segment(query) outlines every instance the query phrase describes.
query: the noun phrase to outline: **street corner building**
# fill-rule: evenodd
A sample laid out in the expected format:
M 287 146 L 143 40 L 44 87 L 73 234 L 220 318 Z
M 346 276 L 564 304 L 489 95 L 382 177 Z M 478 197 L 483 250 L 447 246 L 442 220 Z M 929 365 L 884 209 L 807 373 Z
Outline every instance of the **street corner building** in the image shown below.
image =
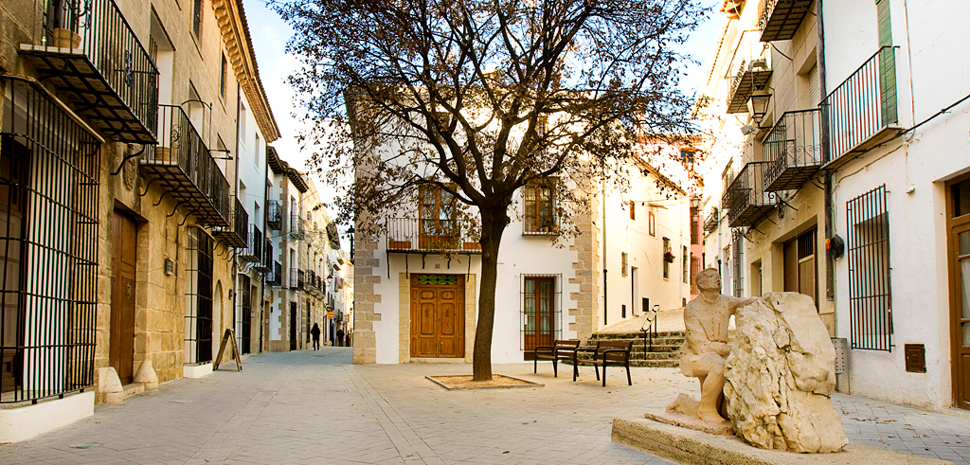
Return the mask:
M 281 334 L 292 349 L 297 325 L 311 324 L 306 305 L 300 308 L 301 319 L 273 320 L 271 286 L 264 284 L 275 265 L 267 199 L 280 160 L 267 144 L 281 137 L 261 84 L 241 0 L 191 0 L 182 3 L 147 0 L 9 0 L 0 5 L 0 31 L 5 39 L 0 50 L 0 309 L 0 442 L 18 441 L 92 414 L 95 403 L 120 402 L 126 396 L 183 377 L 199 377 L 211 372 L 221 344 L 234 342 L 244 355 L 274 348 Z M 321 210 L 312 223 L 328 239 L 285 264 L 294 268 L 312 267 L 309 295 L 315 296 L 315 321 L 325 322 L 327 268 L 339 258 L 337 232 Z M 299 204 L 311 209 L 322 202 L 299 197 Z
M 708 79 L 701 92 L 709 103 L 700 113 L 703 128 L 709 133 L 703 202 L 706 265 L 720 269 L 726 292 L 738 296 L 758 296 L 768 292 L 795 291 L 811 296 L 840 353 L 839 389 L 856 395 L 937 410 L 951 407 L 970 408 L 970 310 L 967 305 L 970 201 L 967 100 L 969 92 L 966 61 L 952 58 L 966 52 L 968 8 L 962 1 L 916 2 L 897 0 L 810 1 L 724 1 L 720 6 L 724 16 L 716 53 L 708 61 Z

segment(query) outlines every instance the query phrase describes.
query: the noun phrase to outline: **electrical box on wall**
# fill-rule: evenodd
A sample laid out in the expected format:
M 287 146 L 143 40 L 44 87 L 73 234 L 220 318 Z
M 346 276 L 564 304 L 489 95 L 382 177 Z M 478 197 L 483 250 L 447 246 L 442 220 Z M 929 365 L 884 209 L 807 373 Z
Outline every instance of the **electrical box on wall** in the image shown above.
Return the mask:
M 164 271 L 165 275 L 172 275 L 174 272 L 174 262 L 172 259 L 166 258 L 164 261 Z

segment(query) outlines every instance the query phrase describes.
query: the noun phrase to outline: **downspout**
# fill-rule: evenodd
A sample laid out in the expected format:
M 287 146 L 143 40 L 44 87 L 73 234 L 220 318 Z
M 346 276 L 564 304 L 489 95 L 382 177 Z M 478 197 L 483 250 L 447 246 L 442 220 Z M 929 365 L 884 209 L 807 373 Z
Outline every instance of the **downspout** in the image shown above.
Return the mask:
M 607 326 L 608 314 L 608 308 L 607 301 L 608 297 L 607 288 L 607 228 L 606 220 L 607 198 L 605 187 L 605 166 L 604 169 L 604 177 L 601 183 L 602 196 L 603 196 L 602 210 L 603 252 L 603 291 L 604 313 L 603 326 Z
M 820 95 L 820 101 L 825 102 L 827 88 L 826 79 L 824 29 L 823 14 L 823 0 L 816 0 L 816 7 L 818 38 L 817 55 Z M 834 218 L 834 207 L 832 173 L 828 171 L 823 171 L 824 218 L 825 238 L 831 238 L 835 235 Z M 830 157 L 828 122 L 828 107 L 822 104 L 820 114 L 820 140 L 823 163 L 828 162 Z M 834 301 L 835 284 L 834 271 L 834 258 L 826 251 L 825 257 L 826 273 L 825 281 L 827 301 Z
M 269 237 L 269 231 L 267 227 L 268 199 L 269 190 L 266 179 L 269 173 L 268 158 L 269 152 L 267 148 L 264 154 L 264 163 L 262 180 L 261 180 L 264 190 L 263 197 L 263 204 L 262 229 L 264 233 L 264 247 L 263 251 L 264 255 L 261 259 L 266 260 L 267 251 L 265 248 L 265 244 Z M 259 327 L 260 353 L 263 353 L 264 322 L 267 317 L 263 312 L 266 305 L 264 305 L 267 289 L 266 280 L 261 275 L 260 283 L 261 297 L 259 301 Z M 273 272 L 273 257 L 270 257 L 269 264 L 263 263 L 270 268 L 269 272 Z
M 240 136 L 239 132 L 240 126 L 240 121 L 239 121 L 241 101 L 240 95 L 241 87 L 237 80 L 237 102 L 236 115 L 237 127 L 236 127 L 234 167 L 234 182 L 232 188 L 234 195 L 238 201 L 239 169 L 239 161 L 240 157 L 239 150 L 239 143 Z M 237 259 L 238 249 L 233 247 L 232 260 L 232 278 L 231 282 L 233 287 L 232 312 L 233 332 L 236 328 L 236 323 L 238 288 L 238 280 Z M 235 201 L 232 204 L 233 223 L 235 223 Z M 211 110 L 210 112 L 210 126 L 211 124 Z M 241 335 L 236 335 L 237 338 L 241 338 Z

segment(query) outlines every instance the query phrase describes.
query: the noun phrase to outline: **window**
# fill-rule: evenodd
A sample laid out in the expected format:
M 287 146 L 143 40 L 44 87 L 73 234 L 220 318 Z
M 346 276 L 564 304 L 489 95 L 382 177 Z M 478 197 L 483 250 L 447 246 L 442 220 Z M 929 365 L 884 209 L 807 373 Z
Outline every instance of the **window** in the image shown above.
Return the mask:
M 744 237 L 737 229 L 732 230 L 733 238 L 731 247 L 732 253 L 731 261 L 733 266 L 732 272 L 733 282 L 733 293 L 735 297 L 743 297 L 743 281 Z
M 655 237 L 656 235 L 656 227 L 655 214 L 652 212 L 648 212 L 648 231 L 649 235 Z
M 892 343 L 891 338 L 892 332 L 889 231 L 886 189 L 884 185 L 847 202 L 848 246 L 849 289 L 851 344 L 853 349 L 861 349 L 891 351 Z
M 627 277 L 628 275 L 628 253 L 622 251 L 621 256 L 621 277 Z
M 673 256 L 671 250 L 670 239 L 666 237 L 662 238 L 663 244 L 663 279 L 669 279 L 670 271 L 670 264 L 673 260 Z
M 426 185 L 419 188 L 420 249 L 450 249 L 458 247 L 457 240 L 458 227 L 455 209 L 456 200 L 452 194 L 438 186 Z
M 193 32 L 196 38 L 200 38 L 201 34 L 202 14 L 202 8 L 203 0 L 193 0 Z
M 546 181 L 527 186 L 524 190 L 525 222 L 525 233 L 555 233 L 556 229 L 555 225 L 553 195 L 554 180 L 546 180 Z
M 636 215 L 635 202 L 631 200 L 629 203 L 629 206 L 630 220 L 636 220 Z
M 226 59 L 224 55 L 221 56 L 220 73 L 220 96 L 224 98 L 226 94 L 227 68 L 227 63 Z
M 185 363 L 205 363 L 212 360 L 212 337 L 213 325 L 212 321 L 213 287 L 212 279 L 213 261 L 213 240 L 200 229 L 194 227 L 188 229 L 186 294 L 185 339 Z
M 689 256 L 688 250 L 686 246 L 684 246 L 683 249 L 682 261 L 682 265 L 683 283 L 689 283 L 689 268 L 688 264 Z

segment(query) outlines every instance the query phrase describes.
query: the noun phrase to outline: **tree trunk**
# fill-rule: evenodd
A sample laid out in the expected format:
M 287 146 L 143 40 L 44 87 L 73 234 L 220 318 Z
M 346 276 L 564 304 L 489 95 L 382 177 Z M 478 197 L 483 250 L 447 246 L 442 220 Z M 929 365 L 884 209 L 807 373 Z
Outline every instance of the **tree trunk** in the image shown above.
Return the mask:
M 508 205 L 490 209 L 480 208 L 482 231 L 480 243 L 482 247 L 482 264 L 479 290 L 478 319 L 475 336 L 473 356 L 473 381 L 479 381 L 492 380 L 491 353 L 492 339 L 494 320 L 497 273 L 497 260 L 501 239 L 508 222 L 507 210 Z

